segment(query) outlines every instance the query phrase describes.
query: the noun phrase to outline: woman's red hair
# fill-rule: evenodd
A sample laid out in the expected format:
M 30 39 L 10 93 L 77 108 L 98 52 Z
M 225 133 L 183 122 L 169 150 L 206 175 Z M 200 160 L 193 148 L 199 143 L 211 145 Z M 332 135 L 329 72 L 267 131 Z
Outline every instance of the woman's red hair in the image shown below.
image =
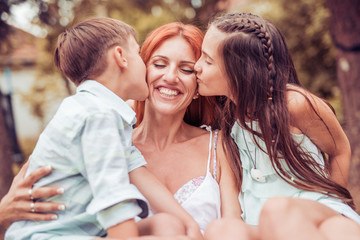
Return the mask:
M 146 65 L 154 51 L 155 51 L 167 40 L 176 37 L 180 37 L 187 41 L 192 50 L 194 51 L 196 60 L 200 59 L 201 51 L 201 47 L 204 35 L 200 29 L 193 25 L 180 23 L 181 22 L 174 22 L 163 25 L 157 28 L 148 34 L 142 46 L 140 53 L 141 56 Z M 184 117 L 184 121 L 193 126 L 200 126 L 203 124 L 209 125 L 213 127 L 218 127 L 215 109 L 211 106 L 215 99 L 212 97 L 205 97 L 199 96 L 199 98 L 192 101 L 188 107 Z M 144 116 L 145 106 L 145 101 L 135 101 L 135 111 L 137 115 L 137 122 L 136 126 L 142 122 Z

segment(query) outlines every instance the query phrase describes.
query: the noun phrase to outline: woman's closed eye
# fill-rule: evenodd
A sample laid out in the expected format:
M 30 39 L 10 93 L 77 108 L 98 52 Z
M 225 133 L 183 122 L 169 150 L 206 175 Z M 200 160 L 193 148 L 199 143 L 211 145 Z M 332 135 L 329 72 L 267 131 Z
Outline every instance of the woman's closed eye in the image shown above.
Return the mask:
M 153 65 L 157 68 L 165 68 L 166 66 L 166 64 L 162 63 L 154 63 Z
M 181 68 L 180 71 L 186 74 L 191 74 L 195 73 L 194 69 L 185 68 Z

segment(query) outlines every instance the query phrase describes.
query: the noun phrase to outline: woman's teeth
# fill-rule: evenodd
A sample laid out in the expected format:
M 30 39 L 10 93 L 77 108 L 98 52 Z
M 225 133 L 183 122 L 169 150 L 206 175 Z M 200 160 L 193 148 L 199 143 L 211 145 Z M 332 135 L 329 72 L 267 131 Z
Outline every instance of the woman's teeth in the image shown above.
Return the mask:
M 178 95 L 179 93 L 179 91 L 174 90 L 166 88 L 160 88 L 159 91 L 162 96 L 169 97 L 174 97 Z

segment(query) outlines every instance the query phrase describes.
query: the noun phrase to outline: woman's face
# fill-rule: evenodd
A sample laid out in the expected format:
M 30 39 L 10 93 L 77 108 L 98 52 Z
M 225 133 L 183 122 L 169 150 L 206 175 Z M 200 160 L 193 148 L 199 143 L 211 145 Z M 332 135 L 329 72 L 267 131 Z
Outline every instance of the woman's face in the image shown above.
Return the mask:
M 194 71 L 194 65 L 196 61 L 194 52 L 188 43 L 180 37 L 175 37 L 167 40 L 161 44 L 159 48 L 154 51 L 147 64 L 147 80 L 149 88 L 149 102 L 157 112 L 160 112 L 164 114 L 177 114 L 181 111 L 185 111 L 193 99 L 197 89 L 196 78 Z
M 228 36 L 226 33 L 220 32 L 215 26 L 211 26 L 206 33 L 204 39 L 202 46 L 202 53 L 200 59 L 196 62 L 195 67 L 198 85 L 199 85 L 198 90 L 200 95 L 207 96 L 229 96 L 229 91 L 227 79 L 227 76 L 224 71 L 223 60 L 218 50 L 218 47 L 223 40 Z

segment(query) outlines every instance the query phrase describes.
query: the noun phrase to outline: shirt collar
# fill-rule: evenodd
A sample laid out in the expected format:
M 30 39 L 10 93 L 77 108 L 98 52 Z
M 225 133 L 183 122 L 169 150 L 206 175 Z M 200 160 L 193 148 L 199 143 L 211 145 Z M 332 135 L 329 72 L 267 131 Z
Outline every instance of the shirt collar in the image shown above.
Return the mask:
M 133 124 L 137 121 L 136 120 L 135 116 L 136 114 L 128 104 L 122 100 L 122 99 L 109 89 L 100 83 L 94 80 L 86 80 L 77 87 L 76 92 L 88 92 L 96 96 L 100 97 L 115 108 L 115 109 L 123 118 L 128 124 Z

